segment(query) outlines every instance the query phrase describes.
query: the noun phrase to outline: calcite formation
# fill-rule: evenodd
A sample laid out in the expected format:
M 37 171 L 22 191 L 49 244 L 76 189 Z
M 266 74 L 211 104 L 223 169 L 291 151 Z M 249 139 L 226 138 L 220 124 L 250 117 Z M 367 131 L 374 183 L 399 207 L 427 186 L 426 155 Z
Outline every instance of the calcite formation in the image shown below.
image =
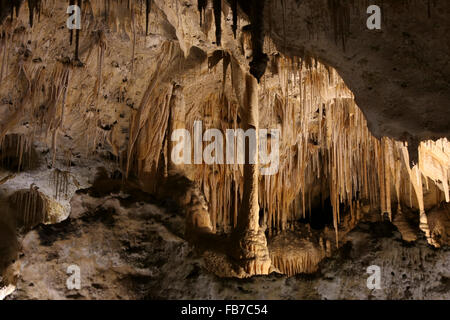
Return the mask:
M 15 219 L 28 230 L 41 223 L 55 223 L 65 219 L 71 211 L 68 202 L 75 191 L 97 183 L 91 166 L 104 167 L 106 179 L 116 174 L 122 179 L 157 197 L 174 201 L 185 218 L 185 237 L 203 253 L 211 271 L 221 276 L 247 277 L 275 272 L 291 275 L 317 272 L 319 262 L 346 241 L 346 235 L 368 212 L 375 212 L 397 225 L 406 241 L 415 241 L 422 231 L 430 244 L 437 246 L 448 245 L 450 220 L 445 202 L 449 202 L 450 143 L 444 129 L 434 130 L 441 136 L 420 132 L 412 139 L 410 134 L 401 139 L 397 132 L 379 137 L 385 130 L 370 131 L 379 117 L 369 118 L 373 112 L 361 112 L 359 101 L 366 102 L 354 94 L 338 72 L 342 66 L 348 78 L 347 64 L 329 64 L 325 53 L 291 48 L 292 27 L 287 27 L 288 15 L 276 23 L 272 17 L 286 14 L 293 1 L 126 1 L 46 1 L 1 1 L 0 52 L 0 159 L 4 173 L 0 182 L 5 187 L 2 195 L 13 207 Z M 272 175 L 261 175 L 259 162 L 240 164 L 173 163 L 171 155 L 175 145 L 170 136 L 174 130 L 185 129 L 193 135 L 195 121 L 202 121 L 203 129 L 280 129 L 278 172 Z M 325 6 L 310 4 L 310 15 L 317 9 L 321 17 L 329 15 L 337 43 L 348 49 L 354 40 L 348 39 L 351 11 L 342 1 L 329 1 Z M 66 30 L 67 6 L 78 4 L 82 10 L 82 30 Z M 308 20 L 312 38 L 319 33 Z M 415 225 L 406 219 L 412 215 L 418 219 Z M 45 186 L 42 181 L 44 170 L 47 178 Z M 280 27 L 287 34 L 280 38 Z

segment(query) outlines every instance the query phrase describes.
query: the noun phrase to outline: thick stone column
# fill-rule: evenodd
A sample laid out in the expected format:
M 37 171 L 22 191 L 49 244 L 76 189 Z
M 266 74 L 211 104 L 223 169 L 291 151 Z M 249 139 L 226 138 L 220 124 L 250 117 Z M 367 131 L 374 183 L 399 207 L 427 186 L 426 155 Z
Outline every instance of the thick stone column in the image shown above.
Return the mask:
M 259 97 L 258 93 L 259 85 L 253 76 L 247 74 L 245 77 L 245 88 L 244 105 L 246 113 L 243 117 L 242 125 L 244 130 L 254 129 L 256 145 L 253 151 L 246 142 L 246 150 L 244 170 L 244 187 L 243 200 L 240 211 L 238 215 L 238 222 L 233 237 L 233 242 L 232 255 L 238 262 L 248 275 L 265 274 L 269 273 L 271 262 L 267 246 L 267 241 L 263 230 L 259 225 L 259 207 L 258 196 L 259 176 L 258 153 L 259 105 L 258 101 Z

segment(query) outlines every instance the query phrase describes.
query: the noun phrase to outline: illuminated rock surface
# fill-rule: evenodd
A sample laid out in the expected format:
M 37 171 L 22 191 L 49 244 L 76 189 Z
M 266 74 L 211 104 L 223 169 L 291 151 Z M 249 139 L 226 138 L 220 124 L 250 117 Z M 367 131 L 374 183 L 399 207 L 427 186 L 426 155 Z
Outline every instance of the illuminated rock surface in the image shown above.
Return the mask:
M 4 204 L 0 227 L 2 231 L 0 299 L 17 289 L 11 298 L 182 298 L 265 297 L 289 298 L 439 298 L 448 292 L 448 247 L 450 239 L 450 200 L 449 59 L 450 5 L 446 2 L 421 1 L 384 5 L 383 30 L 370 32 L 365 25 L 365 5 L 356 0 L 351 7 L 340 1 L 265 1 L 265 5 L 236 1 L 83 1 L 82 29 L 77 32 L 66 27 L 68 1 L 1 1 L 0 52 L 0 199 Z M 262 164 L 175 164 L 171 157 L 176 144 L 169 138 L 175 129 L 185 129 L 194 136 L 194 121 L 202 121 L 203 129 L 280 129 L 278 169 L 274 175 L 262 175 Z M 390 289 L 370 293 L 365 286 L 366 267 L 379 264 Z M 86 286 L 76 294 L 64 288 L 68 265 L 80 265 Z M 378 229 L 398 228 L 391 234 L 379 236 Z M 296 275 L 314 274 L 309 280 Z

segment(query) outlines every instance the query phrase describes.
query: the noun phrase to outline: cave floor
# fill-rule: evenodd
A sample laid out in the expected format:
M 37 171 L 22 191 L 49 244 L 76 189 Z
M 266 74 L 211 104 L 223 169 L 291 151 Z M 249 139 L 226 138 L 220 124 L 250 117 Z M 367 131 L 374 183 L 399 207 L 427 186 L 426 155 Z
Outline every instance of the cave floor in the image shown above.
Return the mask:
M 22 237 L 22 252 L 17 267 L 21 272 L 16 291 L 6 299 L 450 299 L 450 248 L 432 249 L 423 238 L 410 245 L 404 242 L 396 228 L 388 222 L 360 222 L 356 228 L 348 234 L 348 242 L 330 257 L 322 261 L 317 274 L 288 277 L 274 273 L 268 276 L 258 276 L 247 279 L 222 279 L 206 271 L 202 257 L 182 238 L 184 221 L 170 206 L 158 206 L 142 199 L 120 193 L 96 198 L 85 191 L 77 193 L 71 201 L 72 212 L 68 220 L 58 224 L 38 227 Z M 381 267 L 381 289 L 369 290 L 366 285 L 369 274 L 365 271 L 371 264 Z M 68 290 L 66 283 L 68 278 L 67 269 L 70 265 L 79 266 L 81 273 L 81 290 Z

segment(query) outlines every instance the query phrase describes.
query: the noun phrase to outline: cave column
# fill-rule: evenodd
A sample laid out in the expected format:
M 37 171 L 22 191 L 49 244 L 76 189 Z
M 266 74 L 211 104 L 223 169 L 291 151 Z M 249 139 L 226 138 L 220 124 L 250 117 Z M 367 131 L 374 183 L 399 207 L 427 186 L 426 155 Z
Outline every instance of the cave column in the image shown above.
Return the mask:
M 259 217 L 258 186 L 259 176 L 258 152 L 251 152 L 248 144 L 246 144 L 245 156 L 246 160 L 244 166 L 244 197 L 242 207 L 242 209 L 246 214 L 239 215 L 238 222 L 238 229 L 244 230 L 251 230 L 257 232 L 259 229 Z M 246 91 L 245 100 L 247 114 L 243 118 L 243 130 L 254 130 L 256 145 L 258 145 L 259 138 L 257 133 L 259 128 L 259 118 L 258 85 L 255 78 L 250 75 L 246 75 L 245 80 Z
M 270 258 L 267 246 L 267 242 L 264 231 L 259 225 L 259 201 L 258 197 L 259 177 L 258 152 L 259 106 L 259 85 L 256 79 L 248 73 L 245 77 L 245 94 L 244 101 L 245 113 L 242 124 L 244 130 L 254 130 L 256 145 L 253 149 L 249 147 L 249 143 L 246 143 L 244 171 L 244 183 L 243 200 L 236 227 L 233 242 L 235 246 L 232 253 L 239 262 L 240 265 L 248 275 L 264 274 L 268 274 L 271 264 Z

